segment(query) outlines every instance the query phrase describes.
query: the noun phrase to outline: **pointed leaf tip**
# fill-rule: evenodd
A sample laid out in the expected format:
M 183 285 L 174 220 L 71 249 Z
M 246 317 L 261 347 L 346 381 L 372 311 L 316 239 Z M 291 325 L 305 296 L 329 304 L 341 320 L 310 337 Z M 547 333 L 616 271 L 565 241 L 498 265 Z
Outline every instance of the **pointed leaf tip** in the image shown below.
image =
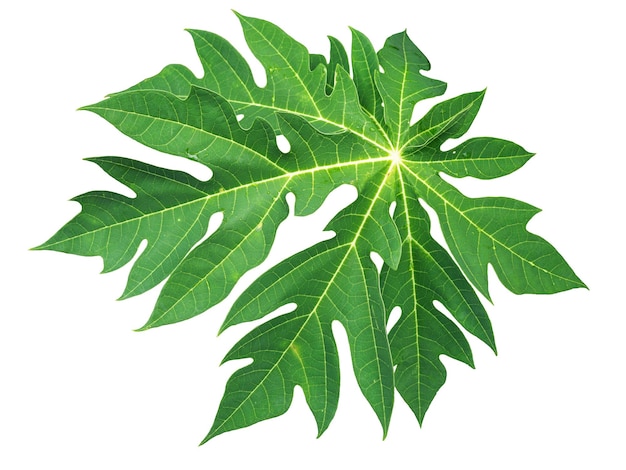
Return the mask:
M 146 331 L 153 328 L 147 323 L 141 327 L 133 330 L 135 332 L 141 332 Z

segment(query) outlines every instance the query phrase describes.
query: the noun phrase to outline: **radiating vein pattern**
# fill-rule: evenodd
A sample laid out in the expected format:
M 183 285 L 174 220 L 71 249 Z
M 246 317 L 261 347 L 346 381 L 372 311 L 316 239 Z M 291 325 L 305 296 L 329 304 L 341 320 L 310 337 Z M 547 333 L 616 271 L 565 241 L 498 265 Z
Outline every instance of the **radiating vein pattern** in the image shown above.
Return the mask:
M 446 83 L 424 75 L 431 63 L 404 32 L 389 37 L 379 52 L 365 35 L 353 28 L 350 55 L 340 41 L 330 36 L 330 57 L 312 52 L 270 22 L 237 14 L 248 46 L 265 70 L 267 84 L 259 87 L 245 58 L 224 38 L 206 31 L 190 30 L 204 72 L 200 79 L 183 65 L 168 65 L 158 74 L 84 109 L 98 114 L 130 138 L 157 151 L 193 160 L 210 168 L 213 177 L 203 182 L 188 174 L 121 157 L 110 156 L 88 159 L 135 193 L 134 198 L 108 191 L 94 191 L 75 197 L 82 211 L 39 248 L 102 258 L 105 273 L 132 263 L 122 299 L 138 295 L 163 283 L 153 310 L 142 330 L 191 319 L 226 299 L 243 275 L 267 258 L 281 223 L 290 215 L 286 195 L 295 194 L 294 215 L 303 216 L 315 212 L 333 190 L 346 183 L 357 188 L 357 199 L 334 216 L 326 228 L 335 235 L 281 261 L 254 280 L 234 302 L 220 330 L 251 321 L 261 321 L 230 349 L 224 360 L 253 359 L 231 375 L 205 442 L 221 434 L 284 414 L 292 403 L 295 387 L 301 387 L 320 436 L 329 426 L 339 405 L 340 359 L 331 325 L 338 321 L 347 333 L 353 372 L 360 388 L 386 435 L 390 424 L 396 389 L 420 422 L 447 377 L 442 354 L 475 367 L 467 333 L 496 351 L 494 333 L 478 293 L 489 299 L 488 266 L 492 266 L 504 286 L 514 293 L 552 293 L 585 286 L 554 247 L 525 227 L 539 209 L 519 201 L 501 197 L 468 198 L 439 174 L 484 179 L 499 178 L 519 169 L 534 155 L 511 141 L 488 137 L 470 138 L 445 151 L 441 147 L 450 139 L 459 139 L 469 130 L 485 97 L 484 90 L 442 100 L 415 122 L 411 122 L 416 103 L 445 93 Z M 436 211 L 447 246 L 443 246 L 431 236 L 431 222 L 424 204 Z M 215 214 L 223 214 L 221 225 L 207 237 L 209 222 Z M 397 306 L 401 317 L 388 332 L 389 314 Z M 267 321 L 266 316 L 290 303 L 296 307 Z M 277 136 L 287 139 L 289 151 L 279 150 Z M 383 261 L 382 269 L 371 259 L 375 252 Z

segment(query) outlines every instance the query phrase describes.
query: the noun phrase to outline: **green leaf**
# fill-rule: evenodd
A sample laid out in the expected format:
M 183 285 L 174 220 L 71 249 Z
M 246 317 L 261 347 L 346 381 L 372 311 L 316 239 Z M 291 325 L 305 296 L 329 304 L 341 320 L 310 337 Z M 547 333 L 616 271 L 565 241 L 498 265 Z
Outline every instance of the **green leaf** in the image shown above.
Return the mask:
M 402 148 L 406 150 L 415 147 L 429 146 L 433 148 L 437 148 L 448 139 L 460 137 L 468 130 L 476 115 L 482 102 L 485 91 L 474 93 L 469 93 L 445 101 L 436 105 L 411 128 L 406 141 Z
M 443 233 L 454 256 L 473 284 L 488 298 L 487 265 L 491 264 L 505 287 L 516 294 L 530 293 L 547 294 L 584 286 L 559 253 L 547 241 L 525 229 L 526 224 L 540 210 L 523 202 L 506 198 L 468 198 L 436 175 L 425 179 L 408 169 L 412 183 L 423 191 L 425 198 L 436 210 L 441 220 Z
M 352 62 L 353 78 L 358 91 L 359 99 L 361 106 L 379 123 L 383 122 L 383 115 L 384 111 L 381 97 L 375 83 L 375 78 L 380 66 L 376 52 L 373 45 L 365 35 L 352 28 Z
M 102 157 L 91 160 L 110 175 L 136 192 L 137 196 L 132 198 L 105 191 L 92 192 L 73 198 L 82 205 L 82 211 L 50 239 L 38 248 L 77 254 L 85 256 L 101 256 L 104 262 L 103 272 L 110 272 L 128 263 L 134 256 L 142 240 L 148 240 L 148 246 L 133 265 L 123 298 L 142 293 L 156 285 L 168 276 L 193 246 L 206 232 L 211 214 L 217 210 L 217 199 L 210 194 L 216 192 L 214 181 L 201 182 L 184 173 L 160 168 L 140 162 L 118 157 Z
M 483 179 L 489 179 L 504 176 L 517 170 L 529 160 L 533 155 L 514 143 L 496 138 L 473 138 L 466 141 L 451 150 L 442 151 L 437 148 L 423 149 L 416 153 L 417 161 L 411 163 L 427 163 L 430 168 L 443 172 L 451 176 L 461 178 L 467 176 Z M 413 155 L 409 154 L 406 159 L 411 159 Z
M 387 39 L 383 48 L 378 54 L 384 73 L 376 73 L 375 78 L 384 103 L 384 116 L 386 126 L 395 149 L 400 149 L 405 141 L 414 107 L 416 103 L 427 98 L 438 96 L 445 92 L 446 84 L 440 81 L 421 75 L 421 70 L 430 70 L 430 64 L 428 60 L 409 38 L 405 31 L 392 36 Z
M 468 343 L 458 327 L 434 306 L 434 301 L 440 301 L 464 328 L 487 344 L 495 351 L 495 342 L 489 319 L 477 296 L 448 253 L 430 235 L 430 225 L 426 212 L 422 209 L 412 188 L 408 188 L 402 193 L 394 219 L 404 236 L 402 258 L 398 269 L 394 270 L 384 265 L 381 277 L 385 304 L 399 306 L 402 312 L 401 318 L 392 329 L 389 336 L 396 370 L 396 388 L 415 414 L 420 424 L 437 391 L 445 383 L 446 371 L 438 357 L 443 354 L 473 366 L 472 354 Z
M 420 423 L 447 375 L 439 356 L 445 355 L 475 367 L 466 332 L 496 351 L 494 333 L 477 291 L 489 299 L 487 268 L 491 265 L 506 288 L 515 293 L 553 293 L 585 286 L 554 247 L 525 228 L 538 209 L 516 200 L 499 197 L 467 198 L 439 175 L 493 179 L 518 170 L 533 155 L 515 143 L 490 137 L 471 138 L 446 151 L 441 149 L 448 140 L 461 138 L 473 123 L 486 92 L 467 93 L 441 102 L 411 125 L 414 108 L 419 101 L 444 94 L 446 83 L 421 75 L 431 64 L 404 32 L 391 36 L 378 53 L 365 35 L 352 29 L 351 57 L 337 39 L 330 37 L 329 59 L 308 49 L 273 24 L 238 14 L 246 40 L 267 74 L 267 86 L 258 87 L 245 60 L 229 42 L 213 33 L 191 30 L 204 73 L 199 79 L 182 65 L 170 65 L 154 76 L 85 109 L 98 114 L 129 137 L 156 150 L 201 163 L 213 172 L 208 182 L 183 173 L 116 156 L 89 159 L 136 194 L 132 197 L 96 190 L 75 198 L 82 211 L 39 248 L 102 258 L 106 272 L 133 262 L 122 299 L 143 293 L 164 281 L 154 309 L 142 330 L 186 320 L 203 313 L 226 298 L 243 275 L 266 259 L 281 223 L 289 216 L 286 194 L 295 194 L 294 215 L 315 213 L 330 192 L 345 183 L 356 187 L 358 198 L 330 221 L 327 228 L 334 236 L 281 261 L 256 279 L 235 301 L 220 330 L 251 321 L 260 323 L 233 346 L 223 361 L 253 359 L 231 376 L 205 442 L 220 434 L 286 413 L 297 385 L 302 388 L 320 435 L 327 429 L 337 409 L 340 378 L 339 357 L 332 330 L 333 321 L 341 323 L 347 334 L 355 378 L 386 436 L 397 389 Z M 431 222 L 423 204 L 436 210 L 448 247 L 442 246 L 430 236 Z M 210 218 L 222 213 L 222 224 L 207 237 Z M 291 303 L 294 308 L 267 321 L 265 316 Z M 400 318 L 390 330 L 387 323 L 394 308 L 400 308 Z M 289 150 L 283 153 L 276 144 L 278 135 L 288 140 Z M 373 260 L 373 253 L 383 259 L 382 269 Z M 132 261 L 145 239 L 144 250 Z
M 279 130 L 277 119 L 279 113 L 294 114 L 305 119 L 322 132 L 352 132 L 383 147 L 388 141 L 377 122 L 365 113 L 360 107 L 356 89 L 346 69 L 336 66 L 334 91 L 329 97 L 326 92 L 328 70 L 324 67 L 315 66 L 312 70 L 310 56 L 305 47 L 273 24 L 262 20 L 238 15 L 250 49 L 265 68 L 268 84 L 261 88 L 256 85 L 249 67 L 243 58 L 226 40 L 215 34 L 190 29 L 205 73 L 202 79 L 196 79 L 188 69 L 177 65 L 167 67 L 159 74 L 140 83 L 130 89 L 153 90 L 173 92 L 182 98 L 187 96 L 192 85 L 215 91 L 230 103 L 237 114 L 242 116 L 241 124 L 246 127 L 258 117 L 268 121 L 274 129 Z M 332 40 L 335 52 L 331 58 L 331 64 L 343 63 L 336 40 Z M 318 58 L 315 63 L 323 65 Z
M 385 188 L 386 176 L 384 172 L 375 177 L 373 183 L 364 189 L 364 197 L 342 212 L 329 226 L 339 235 L 331 241 L 317 245 L 279 264 L 267 272 L 242 294 L 231 310 L 222 328 L 257 319 L 285 304 L 294 302 L 298 306 L 294 312 L 283 316 L 284 320 L 291 322 L 293 317 L 301 318 L 305 325 L 313 324 L 327 335 L 332 337 L 330 329 L 332 320 L 339 320 L 346 329 L 350 343 L 355 374 L 362 391 L 376 413 L 386 435 L 393 402 L 393 368 L 385 328 L 385 311 L 379 287 L 377 269 L 368 255 L 377 242 L 389 245 L 380 226 L 372 223 L 371 214 L 381 202 L 380 192 Z M 234 427 L 243 427 L 259 420 L 271 417 L 274 409 L 265 409 L 266 415 L 257 411 L 248 419 L 233 413 L 223 416 L 219 414 L 207 439 Z M 314 387 L 319 394 L 309 393 L 309 383 L 294 382 L 302 386 L 312 411 L 320 404 L 325 402 L 328 387 Z M 255 361 L 247 370 L 260 380 L 251 390 L 266 389 L 273 375 L 256 375 L 257 370 L 265 368 L 264 363 Z M 300 362 L 305 369 L 319 370 L 320 366 L 308 352 L 299 356 Z M 293 344 L 310 343 L 301 339 L 299 335 L 307 333 L 306 329 L 297 331 L 281 349 L 283 356 Z M 238 409 L 245 404 L 233 405 L 231 396 L 226 395 L 220 409 Z M 325 378 L 332 387 L 332 395 L 338 395 L 338 380 Z M 279 340 L 264 338 L 259 343 L 279 345 Z M 238 400 L 253 401 L 255 396 L 238 396 Z M 235 375 L 227 387 L 237 388 Z M 279 398 L 281 404 L 288 400 L 284 393 Z M 318 418 L 318 429 L 320 433 L 325 429 Z M 242 357 L 228 355 L 227 359 Z

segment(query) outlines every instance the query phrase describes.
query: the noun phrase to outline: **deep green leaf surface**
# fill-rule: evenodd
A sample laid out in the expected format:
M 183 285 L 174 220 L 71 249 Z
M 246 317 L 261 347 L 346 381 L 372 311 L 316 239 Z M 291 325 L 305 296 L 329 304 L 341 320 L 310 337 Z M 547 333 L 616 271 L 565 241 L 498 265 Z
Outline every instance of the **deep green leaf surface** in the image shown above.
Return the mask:
M 335 235 L 276 264 L 255 280 L 235 301 L 221 329 L 255 320 L 261 322 L 232 347 L 224 360 L 253 359 L 231 376 L 205 442 L 220 434 L 286 413 L 296 386 L 301 387 L 321 435 L 328 427 L 337 409 L 341 368 L 331 324 L 338 321 L 347 333 L 353 369 L 359 387 L 387 435 L 396 389 L 420 422 L 447 377 L 441 354 L 474 366 L 467 332 L 496 351 L 493 329 L 476 290 L 489 299 L 488 266 L 492 266 L 504 286 L 514 293 L 552 293 L 585 286 L 551 244 L 525 228 L 538 209 L 522 202 L 502 197 L 467 198 L 439 174 L 486 179 L 502 177 L 520 168 L 533 154 L 511 141 L 488 137 L 471 138 L 442 151 L 447 140 L 461 138 L 470 128 L 486 95 L 482 90 L 442 100 L 412 124 L 415 104 L 445 93 L 446 83 L 421 74 L 431 68 L 428 60 L 404 31 L 390 37 L 378 52 L 365 34 L 353 29 L 350 49 L 331 36 L 329 57 L 310 51 L 271 22 L 238 15 L 247 43 L 266 73 L 266 86 L 258 86 L 245 59 L 226 39 L 209 32 L 190 30 L 204 71 L 200 79 L 182 65 L 168 65 L 158 74 L 84 109 L 100 115 L 127 136 L 155 150 L 196 161 L 212 169 L 212 178 L 203 182 L 187 174 L 116 156 L 89 159 L 136 194 L 134 198 L 102 190 L 77 196 L 82 211 L 39 248 L 102 258 L 106 272 L 133 262 L 122 299 L 143 293 L 164 281 L 153 311 L 142 330 L 186 320 L 203 313 L 226 298 L 243 275 L 267 258 L 280 224 L 290 215 L 286 195 L 295 194 L 295 215 L 308 215 L 317 210 L 331 191 L 344 184 L 354 185 L 359 197 L 331 220 L 326 229 Z M 436 211 L 448 246 L 441 246 L 432 236 L 426 204 Z M 218 213 L 224 217 L 218 228 L 207 236 L 210 218 Z M 266 321 L 266 316 L 290 303 L 294 309 Z M 390 312 L 398 307 L 400 318 L 389 330 Z M 287 139 L 289 151 L 279 150 L 277 136 Z M 382 269 L 373 261 L 375 253 L 382 258 Z M 146 246 L 132 262 L 144 240 Z
M 430 70 L 430 64 L 428 60 L 409 38 L 405 31 L 392 36 L 387 39 L 384 46 L 378 54 L 383 73 L 375 73 L 376 83 L 383 98 L 385 126 L 390 135 L 391 141 L 395 149 L 401 148 L 405 141 L 414 107 L 417 102 L 443 94 L 446 88 L 446 83 L 422 75 L 421 70 Z

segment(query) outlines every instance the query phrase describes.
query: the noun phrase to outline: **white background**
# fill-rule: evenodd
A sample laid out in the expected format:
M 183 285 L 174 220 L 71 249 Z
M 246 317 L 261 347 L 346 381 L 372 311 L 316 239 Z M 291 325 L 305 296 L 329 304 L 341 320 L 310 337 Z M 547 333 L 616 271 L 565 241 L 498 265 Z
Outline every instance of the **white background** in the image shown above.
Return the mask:
M 408 1 L 357 2 L 157 1 L 110 0 L 106 2 L 10 2 L 0 14 L 2 178 L 0 346 L 0 469 L 114 469 L 301 468 L 556 469 L 625 469 L 625 404 L 624 203 L 624 43 L 623 17 L 616 1 L 570 2 Z M 158 290 L 118 303 L 128 269 L 100 276 L 101 260 L 26 250 L 45 241 L 79 209 L 67 199 L 93 189 L 120 189 L 84 157 L 119 154 L 189 171 L 197 170 L 173 157 L 163 156 L 130 140 L 99 117 L 74 110 L 135 83 L 175 61 L 201 71 L 186 27 L 215 31 L 245 49 L 237 20 L 230 9 L 277 23 L 312 51 L 327 54 L 327 33 L 349 44 L 349 25 L 363 31 L 379 49 L 387 36 L 405 29 L 434 65 L 429 75 L 449 82 L 447 97 L 489 87 L 484 103 L 469 136 L 490 135 L 512 140 L 538 154 L 523 169 L 496 182 L 458 182 L 467 194 L 504 195 L 521 199 L 544 209 L 528 226 L 555 245 L 590 288 L 549 296 L 514 296 L 492 279 L 493 306 L 489 306 L 499 351 L 497 358 L 481 343 L 473 341 L 476 371 L 447 359 L 448 381 L 436 398 L 421 430 L 407 407 L 398 399 L 387 440 L 382 442 L 379 423 L 358 391 L 345 353 L 339 411 L 327 432 L 318 440 L 313 419 L 299 391 L 290 410 L 282 417 L 220 436 L 201 448 L 196 447 L 211 425 L 227 378 L 237 365 L 217 365 L 246 327 L 215 336 L 230 302 L 188 322 L 140 333 L 132 332 L 148 318 Z M 311 221 L 306 233 L 318 232 L 332 210 Z M 281 230 L 280 248 L 289 246 L 289 230 Z M 303 229 L 303 220 L 291 226 Z M 273 263 L 282 252 L 273 251 Z M 338 336 L 344 353 L 345 338 Z

